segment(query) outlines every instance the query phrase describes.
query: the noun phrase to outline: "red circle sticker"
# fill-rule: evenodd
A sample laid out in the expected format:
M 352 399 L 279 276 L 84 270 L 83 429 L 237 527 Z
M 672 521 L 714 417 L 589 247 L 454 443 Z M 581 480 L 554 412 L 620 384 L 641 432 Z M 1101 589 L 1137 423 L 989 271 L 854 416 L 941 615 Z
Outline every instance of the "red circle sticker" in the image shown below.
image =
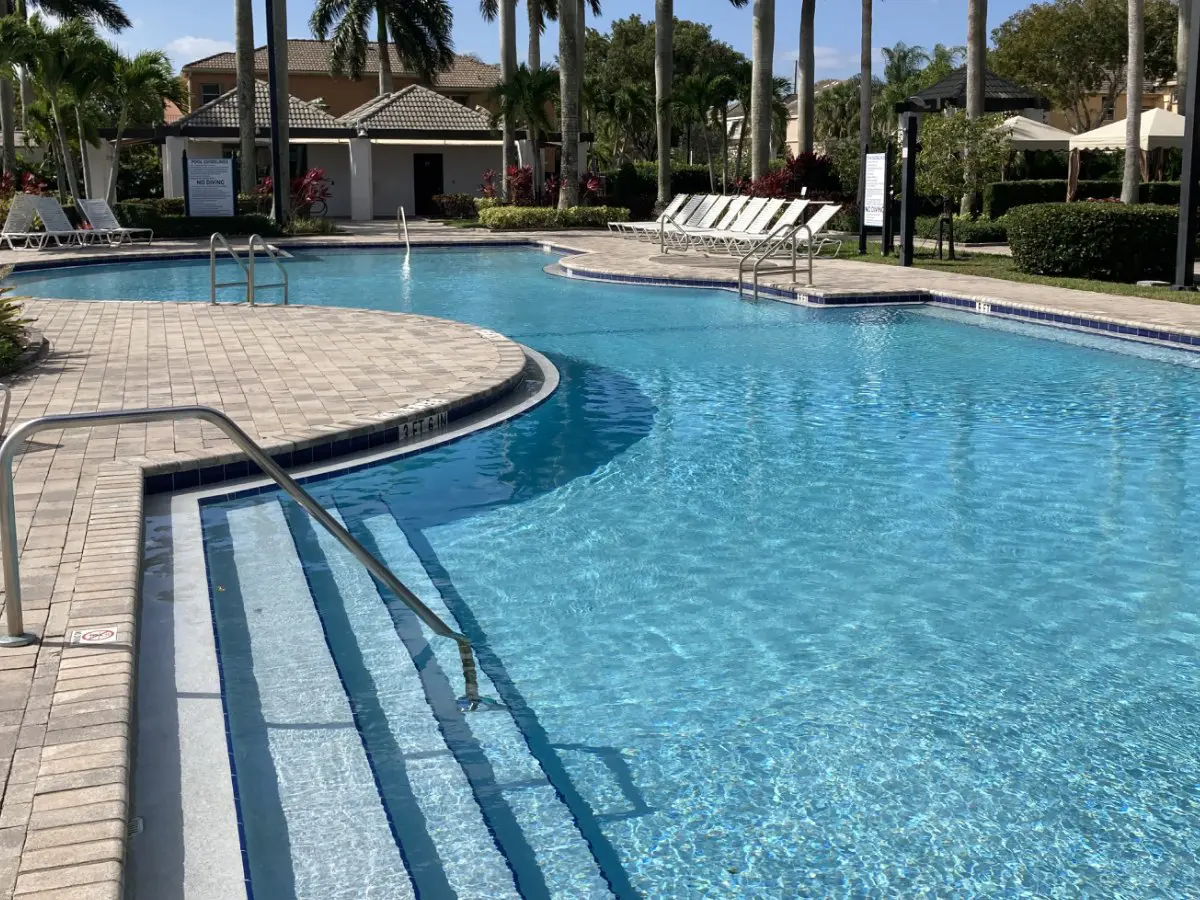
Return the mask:
M 116 635 L 115 631 L 111 629 L 99 629 L 82 633 L 80 640 L 85 643 L 93 642 L 97 643 L 110 641 L 115 639 Z

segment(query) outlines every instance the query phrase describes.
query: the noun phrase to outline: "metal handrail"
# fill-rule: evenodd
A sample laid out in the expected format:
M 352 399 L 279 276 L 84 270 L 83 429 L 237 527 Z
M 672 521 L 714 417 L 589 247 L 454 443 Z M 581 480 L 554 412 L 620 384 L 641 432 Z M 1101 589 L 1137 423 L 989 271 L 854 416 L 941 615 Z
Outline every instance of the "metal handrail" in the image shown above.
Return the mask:
M 411 252 L 411 248 L 405 211 L 403 205 L 399 205 L 397 211 L 397 228 L 398 238 L 403 237 L 406 247 L 406 254 Z
M 223 234 L 219 233 L 213 233 L 210 238 L 210 304 L 215 305 L 217 301 L 216 293 L 218 288 L 242 285 L 246 285 L 248 296 L 250 292 L 250 279 L 247 273 L 247 267 L 238 254 L 231 246 Z M 217 248 L 218 242 L 232 258 L 247 277 L 247 281 L 241 281 L 218 283 L 216 279 Z
M 3 437 L 7 424 L 11 402 L 11 389 L 6 385 L 0 383 L 0 390 L 3 394 L 3 400 L 2 411 L 0 411 L 0 438 Z
M 803 231 L 808 231 L 809 237 L 807 242 L 808 270 L 808 286 L 813 284 L 813 259 L 812 244 L 813 238 L 812 229 L 806 224 L 785 226 L 781 233 L 778 228 L 770 233 L 763 241 L 753 246 L 739 261 L 738 274 L 738 287 L 739 297 L 744 297 L 744 283 L 743 274 L 746 263 L 756 254 L 762 251 L 762 255 L 753 264 L 753 297 L 757 302 L 759 295 L 759 268 L 764 261 L 770 257 L 775 250 L 790 238 L 791 242 L 792 278 L 795 283 L 797 267 L 797 236 Z
M 36 434 L 47 430 L 92 427 L 198 418 L 215 426 L 227 436 L 257 465 L 367 568 L 369 572 L 401 600 L 436 634 L 454 640 L 458 645 L 465 685 L 464 708 L 474 711 L 479 705 L 477 674 L 470 640 L 450 627 L 356 539 L 227 415 L 211 407 L 196 405 L 45 416 L 21 423 L 0 445 L 0 552 L 3 558 L 7 635 L 0 635 L 0 646 L 24 646 L 36 641 L 35 635 L 24 633 L 15 514 L 12 463 L 19 447 Z
M 280 261 L 278 252 L 259 235 L 255 234 L 250 236 L 247 249 L 248 263 L 247 298 L 250 307 L 256 304 L 256 291 L 258 287 L 267 288 L 282 287 L 282 305 L 288 305 L 289 299 L 289 278 L 286 270 Z M 256 246 L 261 246 L 265 254 L 271 259 L 279 273 L 282 281 L 275 283 L 256 285 L 254 276 L 255 270 Z

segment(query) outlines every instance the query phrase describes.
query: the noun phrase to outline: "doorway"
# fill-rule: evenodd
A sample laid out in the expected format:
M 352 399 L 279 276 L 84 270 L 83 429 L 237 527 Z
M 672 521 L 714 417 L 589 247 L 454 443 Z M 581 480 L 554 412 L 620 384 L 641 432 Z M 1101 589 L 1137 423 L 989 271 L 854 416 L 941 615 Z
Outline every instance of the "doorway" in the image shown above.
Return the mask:
M 415 214 L 419 216 L 434 215 L 437 211 L 433 202 L 433 197 L 444 192 L 443 175 L 443 154 L 417 153 L 414 156 L 414 180 Z

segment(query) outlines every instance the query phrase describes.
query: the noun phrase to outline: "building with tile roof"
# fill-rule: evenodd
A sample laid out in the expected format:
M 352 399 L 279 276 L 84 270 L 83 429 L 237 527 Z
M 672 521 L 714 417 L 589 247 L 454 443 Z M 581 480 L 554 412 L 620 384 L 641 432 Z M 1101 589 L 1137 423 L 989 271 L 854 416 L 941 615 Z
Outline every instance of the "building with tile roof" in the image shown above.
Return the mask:
M 386 130 L 404 130 L 465 133 L 491 137 L 491 114 L 464 106 L 428 88 L 418 85 L 411 85 L 391 94 L 377 97 L 341 116 L 340 121 L 356 128 L 364 128 L 369 131 Z
M 288 65 L 289 91 L 302 100 L 311 102 L 320 100 L 331 115 L 341 116 L 367 102 L 376 95 L 378 88 L 379 54 L 374 41 L 369 45 L 363 75 L 359 80 L 333 75 L 330 62 L 331 42 L 294 38 L 288 40 Z M 437 74 L 429 88 L 465 106 L 490 105 L 489 93 L 499 80 L 499 67 L 470 56 L 457 56 L 449 70 Z M 187 86 L 192 110 L 196 109 L 234 88 L 236 84 L 236 58 L 233 52 L 223 52 L 183 65 L 181 74 Z M 390 47 L 394 84 L 397 89 L 422 82 L 420 76 L 402 63 L 394 48 Z M 255 55 L 255 76 L 266 80 L 268 71 L 266 47 L 259 47 Z

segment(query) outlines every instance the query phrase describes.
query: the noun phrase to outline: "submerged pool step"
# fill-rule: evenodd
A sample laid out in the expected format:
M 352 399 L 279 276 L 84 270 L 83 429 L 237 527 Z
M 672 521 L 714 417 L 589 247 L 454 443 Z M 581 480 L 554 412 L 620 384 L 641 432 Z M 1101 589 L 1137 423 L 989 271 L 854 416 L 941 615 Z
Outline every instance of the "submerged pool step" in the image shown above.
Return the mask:
M 507 709 L 500 708 L 456 717 L 458 726 L 449 736 L 456 748 L 496 840 L 509 861 L 524 897 L 609 898 L 614 895 L 601 873 L 592 850 L 561 793 L 554 787 Z M 389 513 L 367 517 L 355 534 L 370 543 L 393 572 L 451 627 L 461 629 L 400 525 Z M 432 661 L 453 686 L 451 695 L 463 694 L 462 674 L 455 643 L 432 635 L 427 642 L 415 617 L 405 611 L 397 625 L 400 631 L 410 630 L 405 640 L 416 658 Z M 481 667 L 479 689 L 485 697 L 498 698 L 498 689 Z M 436 708 L 439 700 L 432 695 L 429 700 Z
M 353 900 L 369 896 L 411 898 L 416 896 L 376 786 L 374 773 L 311 596 L 305 575 L 278 501 L 266 500 L 225 513 L 233 565 L 214 567 L 214 605 L 221 648 L 223 686 L 232 734 L 239 804 L 253 890 L 256 897 L 294 897 L 298 900 Z M 387 893 L 364 892 L 363 884 L 387 885 Z

